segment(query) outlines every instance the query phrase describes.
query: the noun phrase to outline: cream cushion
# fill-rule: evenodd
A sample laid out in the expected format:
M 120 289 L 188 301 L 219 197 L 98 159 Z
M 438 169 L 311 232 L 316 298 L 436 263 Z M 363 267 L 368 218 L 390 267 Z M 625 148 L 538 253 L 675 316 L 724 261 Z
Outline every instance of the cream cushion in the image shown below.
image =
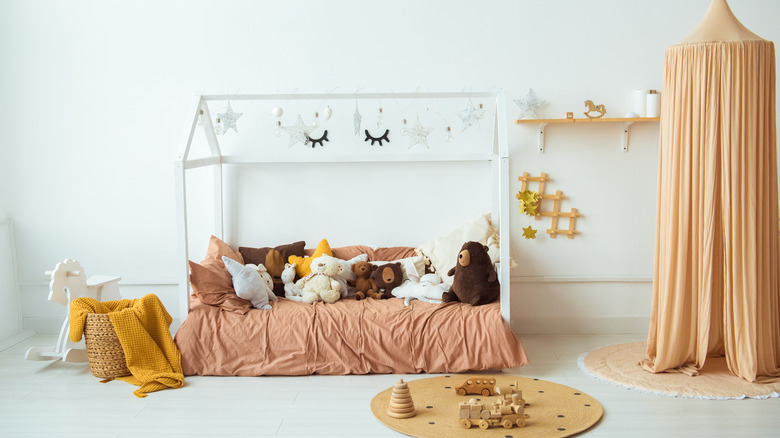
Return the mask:
M 486 212 L 445 235 L 425 243 L 417 248 L 417 252 L 428 259 L 432 270 L 442 278 L 443 282 L 451 286 L 453 277 L 447 276 L 447 272 L 456 265 L 458 254 L 464 243 L 470 241 L 477 241 L 489 247 L 489 254 L 494 264 L 499 261 L 499 242 L 497 230 L 493 227 L 490 218 L 492 212 Z

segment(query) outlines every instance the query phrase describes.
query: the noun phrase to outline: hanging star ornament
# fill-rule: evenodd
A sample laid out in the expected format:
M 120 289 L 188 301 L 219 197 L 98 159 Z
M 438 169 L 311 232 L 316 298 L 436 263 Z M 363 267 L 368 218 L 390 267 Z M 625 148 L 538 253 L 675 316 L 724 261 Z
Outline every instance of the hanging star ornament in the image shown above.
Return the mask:
M 457 114 L 461 119 L 463 123 L 463 127 L 461 133 L 471 126 L 475 126 L 478 130 L 480 129 L 479 120 L 484 116 L 485 110 L 476 108 L 473 104 L 471 100 L 469 99 L 467 106 L 464 110 L 459 111 Z
M 223 136 L 231 127 L 237 134 L 237 128 L 236 123 L 237 119 L 241 117 L 244 113 L 235 113 L 232 109 L 230 101 L 228 101 L 227 106 L 227 110 L 223 113 L 219 113 L 217 114 L 223 124 L 223 128 L 222 132 Z
M 537 192 L 529 190 L 525 190 L 517 193 L 516 197 L 519 201 L 521 214 L 526 214 L 530 216 L 534 216 L 538 214 L 539 200 L 539 196 Z
M 314 129 L 313 127 L 305 124 L 302 118 L 299 114 L 294 125 L 288 126 L 283 126 L 282 129 L 287 132 L 290 136 L 289 147 L 297 143 L 307 144 L 309 140 L 309 135 Z
M 535 239 L 536 237 L 537 230 L 533 229 L 530 225 L 527 227 L 523 228 L 523 237 L 526 239 Z
M 360 135 L 362 119 L 362 115 L 360 114 L 357 101 L 356 102 L 355 108 L 355 112 L 353 115 L 354 133 L 357 137 L 358 136 Z
M 532 89 L 529 89 L 528 93 L 525 98 L 519 99 L 514 100 L 515 104 L 519 107 L 521 111 L 519 117 L 521 119 L 535 119 L 539 118 L 538 112 L 539 108 L 545 101 L 538 99 Z
M 410 142 L 409 147 L 410 148 L 418 144 L 422 144 L 429 148 L 427 140 L 427 136 L 432 132 L 432 129 L 426 128 L 422 125 L 419 116 L 417 116 L 414 126 L 408 129 L 407 133 L 409 137 Z

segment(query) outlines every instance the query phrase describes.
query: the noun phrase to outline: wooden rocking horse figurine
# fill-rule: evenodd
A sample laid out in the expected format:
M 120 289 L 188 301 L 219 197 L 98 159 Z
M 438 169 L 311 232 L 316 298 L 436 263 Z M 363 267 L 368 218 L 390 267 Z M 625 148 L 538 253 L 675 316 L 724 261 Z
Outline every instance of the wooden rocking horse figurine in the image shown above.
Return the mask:
M 589 119 L 598 118 L 602 117 L 606 113 L 606 109 L 604 105 L 600 105 L 596 106 L 592 100 L 586 100 L 585 105 L 588 109 L 588 111 L 584 113 Z M 591 115 L 592 111 L 598 113 L 598 115 Z
M 119 293 L 118 282 L 121 278 L 110 276 L 93 276 L 87 279 L 83 269 L 78 261 L 67 259 L 62 262 L 58 263 L 53 271 L 47 271 L 46 274 L 51 276 L 49 300 L 66 306 L 66 315 L 58 336 L 57 345 L 46 347 L 30 347 L 25 354 L 25 360 L 54 360 L 61 359 L 66 362 L 87 362 L 87 355 L 83 340 L 77 343 L 69 340 L 69 333 L 70 301 L 80 297 L 90 297 L 100 301 L 118 300 L 122 298 Z

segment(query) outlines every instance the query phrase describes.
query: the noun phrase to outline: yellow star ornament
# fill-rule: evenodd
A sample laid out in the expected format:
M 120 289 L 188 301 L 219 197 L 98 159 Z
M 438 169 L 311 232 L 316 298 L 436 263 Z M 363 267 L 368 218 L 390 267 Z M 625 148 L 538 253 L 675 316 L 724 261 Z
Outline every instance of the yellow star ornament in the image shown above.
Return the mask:
M 539 196 L 537 192 L 529 190 L 525 190 L 517 193 L 516 197 L 519 201 L 521 214 L 526 214 L 532 216 L 536 216 L 539 203 Z
M 526 239 L 535 239 L 536 237 L 537 230 L 533 229 L 530 225 L 528 227 L 524 228 L 523 229 L 523 237 Z

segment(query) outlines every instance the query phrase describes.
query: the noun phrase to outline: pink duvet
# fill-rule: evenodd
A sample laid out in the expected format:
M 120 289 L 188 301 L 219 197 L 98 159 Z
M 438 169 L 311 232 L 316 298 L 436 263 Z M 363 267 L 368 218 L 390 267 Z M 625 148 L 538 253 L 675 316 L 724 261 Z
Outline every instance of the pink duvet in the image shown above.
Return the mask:
M 520 366 L 528 362 L 523 346 L 501 318 L 498 302 L 476 307 L 460 303 L 432 304 L 416 301 L 406 308 L 401 299 L 355 301 L 351 299 L 341 300 L 334 304 L 317 303 L 313 305 L 279 298 L 271 310 L 251 310 L 245 315 L 224 311 L 217 307 L 196 304 L 176 334 L 175 341 L 181 352 L 184 375 L 235 375 L 240 376 L 283 375 L 397 373 L 456 373 L 472 370 L 499 369 Z

